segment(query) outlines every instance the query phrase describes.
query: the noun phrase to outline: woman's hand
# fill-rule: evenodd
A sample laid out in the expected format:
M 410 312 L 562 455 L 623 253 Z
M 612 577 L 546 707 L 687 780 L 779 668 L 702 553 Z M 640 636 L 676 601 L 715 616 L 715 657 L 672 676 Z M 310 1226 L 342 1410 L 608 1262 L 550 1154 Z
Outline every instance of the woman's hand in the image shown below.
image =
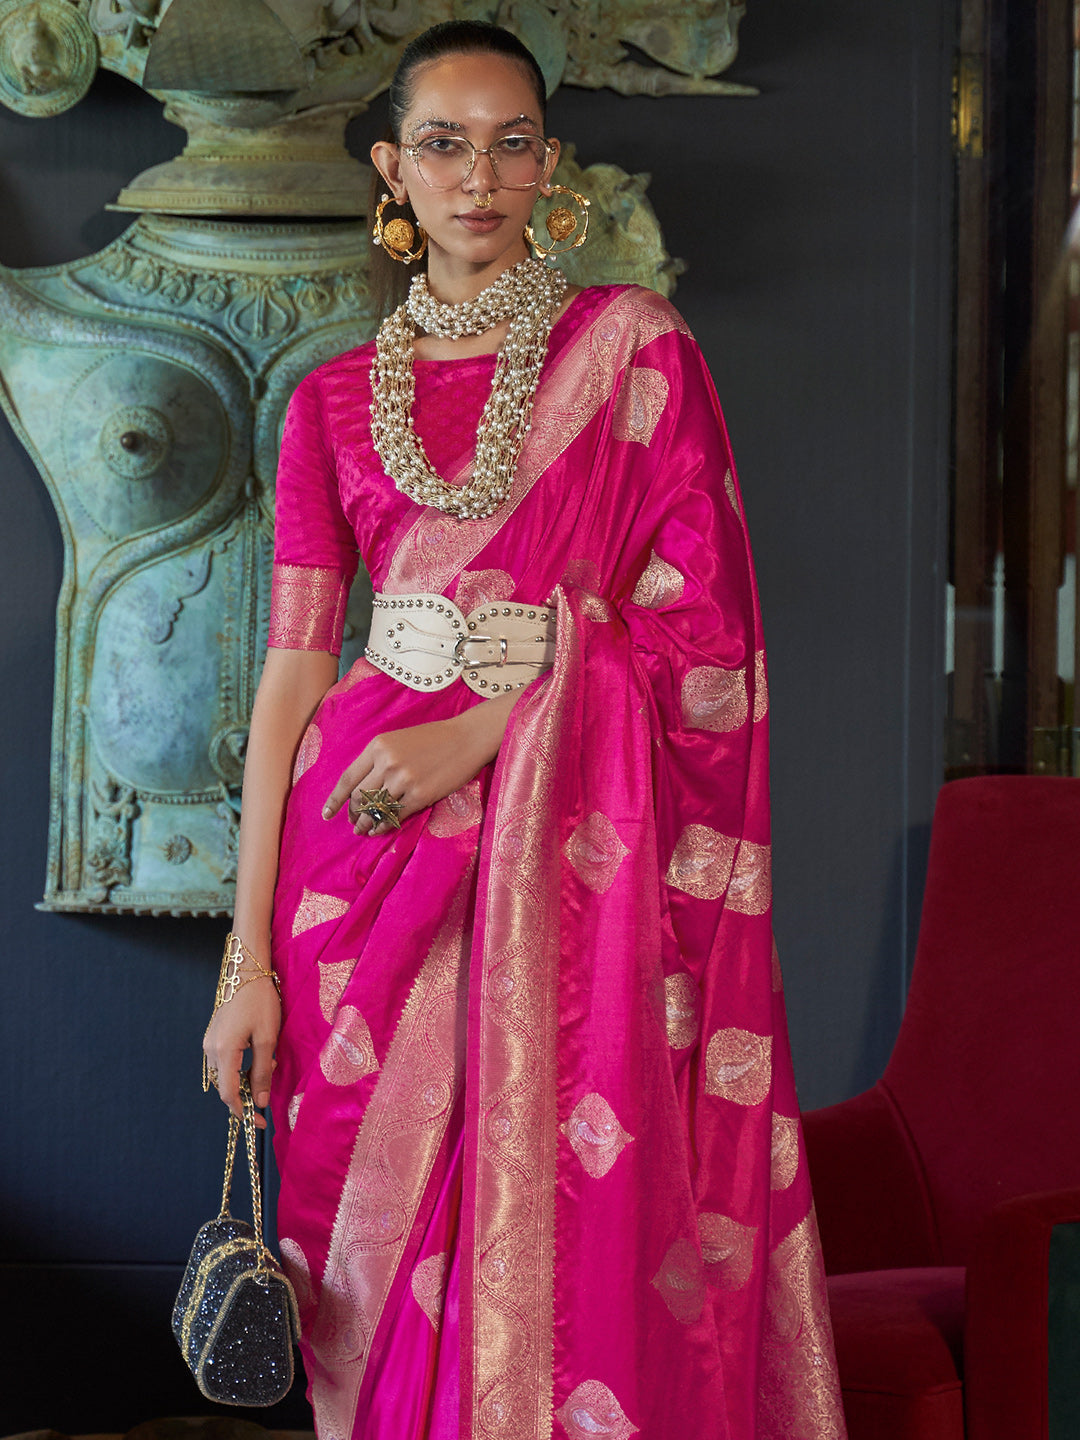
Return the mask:
M 399 804 L 399 821 L 428 807 L 467 784 L 497 754 L 517 694 L 511 694 L 483 702 L 450 719 L 426 723 L 376 736 L 339 778 L 324 807 L 323 817 L 330 820 L 347 800 L 350 820 L 357 834 L 390 833 L 395 827 L 388 821 L 376 824 L 364 808 L 366 803 L 360 791 L 374 792 L 384 788 Z
M 239 1083 L 243 1052 L 249 1048 L 252 1053 L 250 1083 L 255 1106 L 262 1108 L 269 1104 L 271 1080 L 274 1064 L 273 1055 L 281 1022 L 281 1008 L 275 985 L 269 976 L 257 976 L 245 984 L 214 1013 L 204 1038 L 203 1049 L 221 1099 L 238 1118 L 242 1116 Z M 254 1121 L 258 1128 L 265 1128 L 266 1119 L 257 1113 Z

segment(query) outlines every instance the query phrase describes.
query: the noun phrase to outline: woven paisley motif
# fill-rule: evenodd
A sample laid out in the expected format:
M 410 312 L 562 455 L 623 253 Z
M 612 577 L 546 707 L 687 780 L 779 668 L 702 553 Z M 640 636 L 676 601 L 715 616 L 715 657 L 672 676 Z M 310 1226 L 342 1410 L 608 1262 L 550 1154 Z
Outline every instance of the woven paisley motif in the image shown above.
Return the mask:
M 624 858 L 630 853 L 628 847 L 623 844 L 611 820 L 601 812 L 595 811 L 576 827 L 565 844 L 563 852 L 583 882 L 596 893 L 604 893 L 609 890 Z
M 644 366 L 635 366 L 628 369 L 616 399 L 613 420 L 613 434 L 617 440 L 638 442 L 649 446 L 666 406 L 669 394 L 669 384 L 663 372 Z
M 302 898 L 294 917 L 292 929 L 293 938 L 318 925 L 345 915 L 349 909 L 349 902 L 341 897 L 312 891 L 305 887 Z
M 727 893 L 727 906 L 741 914 L 756 915 L 765 913 L 771 905 L 771 847 L 744 840 L 739 847 Z
M 703 1258 L 707 1279 L 725 1291 L 739 1290 L 749 1279 L 753 1269 L 756 1227 L 743 1224 L 722 1213 L 702 1212 L 698 1219 Z
M 721 733 L 736 730 L 746 723 L 749 711 L 745 672 L 741 670 L 729 670 L 721 667 L 701 666 L 690 670 L 684 678 L 681 695 L 683 719 L 688 728 L 697 728 Z
M 352 1006 L 345 1006 L 340 1010 L 334 1027 L 326 1041 L 320 1054 L 320 1067 L 325 1078 L 333 1085 L 345 1086 L 379 1069 L 368 1024 L 359 1010 Z
M 647 608 L 657 609 L 676 602 L 681 598 L 685 585 L 685 578 L 675 566 L 664 560 L 653 550 L 648 561 L 637 582 L 631 597 L 632 603 Z
M 705 1286 L 702 1259 L 693 1243 L 686 1239 L 679 1239 L 669 1248 L 659 1269 L 650 1282 L 656 1288 L 667 1307 L 676 1320 L 687 1325 L 694 1323 L 700 1318 L 705 1303 Z
M 710 900 L 720 898 L 727 889 L 738 845 L 737 840 L 700 824 L 692 824 L 685 827 L 678 839 L 665 877 L 669 885 L 697 898 Z
M 773 1113 L 772 1121 L 771 1169 L 770 1188 L 775 1191 L 788 1189 L 797 1174 L 799 1154 L 799 1125 L 797 1119 Z
M 622 1127 L 608 1102 L 598 1093 L 593 1092 L 586 1095 L 576 1104 L 568 1120 L 560 1128 L 569 1141 L 587 1173 L 594 1178 L 601 1178 L 612 1168 L 622 1151 L 633 1139 Z
M 413 1296 L 437 1333 L 441 1327 L 445 1294 L 445 1281 L 448 1256 L 446 1251 L 428 1257 L 417 1265 L 413 1272 L 411 1283 Z
M 718 1030 L 709 1040 L 705 1063 L 706 1078 L 705 1093 L 720 1096 L 737 1104 L 748 1106 L 760 1103 L 768 1094 L 771 1082 L 771 1035 L 760 1036 L 737 1027 Z
M 692 977 L 687 972 L 678 972 L 665 978 L 664 984 L 667 1036 L 672 1049 L 683 1049 L 693 1044 L 698 1035 L 700 1002 L 700 991 Z
M 587 1380 L 577 1385 L 565 1402 L 556 1412 L 556 1416 L 571 1440 L 596 1440 L 599 1436 L 606 1440 L 629 1440 L 630 1436 L 639 1433 L 638 1428 L 630 1422 L 613 1392 L 599 1380 Z
M 481 802 L 479 780 L 474 780 L 434 804 L 428 820 L 429 833 L 438 838 L 451 838 L 478 826 L 483 816 L 483 807 Z
M 332 1023 L 343 993 L 357 963 L 356 959 L 347 959 L 342 961 L 329 963 L 319 962 L 319 1001 L 321 1013 L 327 1021 Z

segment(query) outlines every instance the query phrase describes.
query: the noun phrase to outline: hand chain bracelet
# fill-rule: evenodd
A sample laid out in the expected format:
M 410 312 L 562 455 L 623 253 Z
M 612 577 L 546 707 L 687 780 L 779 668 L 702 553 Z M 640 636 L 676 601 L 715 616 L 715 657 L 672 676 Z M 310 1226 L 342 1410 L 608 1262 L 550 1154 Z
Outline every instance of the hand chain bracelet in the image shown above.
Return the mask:
M 280 1000 L 280 982 L 276 972 L 265 968 L 248 949 L 238 935 L 230 932 L 226 938 L 213 1009 L 207 1031 L 219 1009 L 233 998 L 247 984 L 257 979 L 266 978 L 272 980 Z M 217 1075 L 212 1073 L 204 1050 L 203 1057 L 203 1091 L 208 1092 L 212 1084 L 217 1085 Z M 252 969 L 242 973 L 241 966 L 249 961 Z

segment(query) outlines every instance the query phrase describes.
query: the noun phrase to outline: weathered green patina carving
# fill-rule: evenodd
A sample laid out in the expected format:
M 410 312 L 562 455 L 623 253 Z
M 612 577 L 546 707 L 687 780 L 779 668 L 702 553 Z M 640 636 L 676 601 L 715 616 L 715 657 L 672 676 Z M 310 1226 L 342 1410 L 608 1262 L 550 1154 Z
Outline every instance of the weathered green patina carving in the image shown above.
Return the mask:
M 355 218 L 362 212 L 370 171 L 344 151 L 344 123 L 385 86 L 410 35 L 456 12 L 497 19 L 520 32 L 541 56 L 549 83 L 608 84 L 621 91 L 722 93 L 733 88 L 713 77 L 732 60 L 741 5 L 712 0 L 660 12 L 636 0 L 595 0 L 594 5 L 507 0 L 500 6 L 408 0 L 385 9 L 337 0 L 0 0 L 0 101 L 27 115 L 58 113 L 83 95 L 99 62 L 154 90 L 190 135 L 185 155 L 136 177 L 118 201 L 142 214 L 118 240 L 94 257 L 45 270 L 0 270 L 0 401 L 48 487 L 62 526 L 66 567 L 58 606 L 51 815 L 46 909 L 227 914 L 232 906 L 244 742 L 267 629 L 276 458 L 285 406 L 297 382 L 320 362 L 371 337 L 375 326 L 366 276 L 371 239 Z M 682 264 L 668 256 L 641 177 L 602 164 L 581 169 L 570 146 L 555 178 L 592 197 L 590 245 L 564 258 L 576 283 L 633 279 L 670 295 Z M 361 578 L 350 603 L 345 661 L 358 654 L 366 632 L 368 590 Z M 660 62 L 654 71 L 629 57 L 622 40 Z

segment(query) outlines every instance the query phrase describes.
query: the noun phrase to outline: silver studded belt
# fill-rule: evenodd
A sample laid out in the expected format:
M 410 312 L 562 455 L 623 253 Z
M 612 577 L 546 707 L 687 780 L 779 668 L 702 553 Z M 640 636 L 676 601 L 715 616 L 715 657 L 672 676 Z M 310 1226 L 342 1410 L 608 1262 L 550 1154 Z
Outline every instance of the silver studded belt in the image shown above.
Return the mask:
M 485 696 L 522 689 L 552 666 L 555 656 L 556 610 L 552 607 L 510 603 L 486 604 L 465 615 L 451 600 L 437 594 L 387 595 L 375 593 L 367 657 L 377 667 L 414 690 L 442 690 L 460 678 L 472 691 Z

